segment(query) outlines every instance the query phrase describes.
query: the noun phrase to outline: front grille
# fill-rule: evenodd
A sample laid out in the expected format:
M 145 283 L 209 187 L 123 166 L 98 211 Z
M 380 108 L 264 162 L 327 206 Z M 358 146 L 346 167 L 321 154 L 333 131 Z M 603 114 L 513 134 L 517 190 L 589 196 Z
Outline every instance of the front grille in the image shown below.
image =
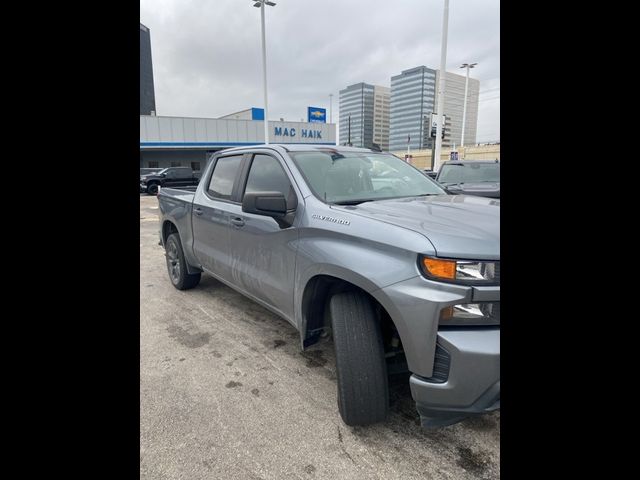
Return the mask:
M 451 358 L 449 353 L 443 348 L 438 344 L 436 344 L 436 348 L 433 371 L 432 377 L 426 378 L 424 380 L 434 383 L 443 383 L 447 381 L 450 368 L 450 364 Z

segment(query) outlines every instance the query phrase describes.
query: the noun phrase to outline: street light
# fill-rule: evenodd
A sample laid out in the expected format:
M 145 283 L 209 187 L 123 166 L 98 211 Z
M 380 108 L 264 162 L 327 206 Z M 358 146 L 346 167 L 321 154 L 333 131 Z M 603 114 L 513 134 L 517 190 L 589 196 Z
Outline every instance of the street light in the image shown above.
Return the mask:
M 332 122 L 332 101 L 333 93 L 329 94 L 330 102 L 330 125 Z
M 460 146 L 464 148 L 465 126 L 466 119 L 467 97 L 468 91 L 469 73 L 470 69 L 474 68 L 478 64 L 476 63 L 469 64 L 465 63 L 460 66 L 460 68 L 466 68 L 466 74 L 465 89 L 463 109 L 462 128 L 461 142 Z
M 440 68 L 440 76 L 438 88 L 437 119 L 437 125 L 434 161 L 433 170 L 437 171 L 440 161 L 442 145 L 442 130 L 444 127 L 442 120 L 443 115 L 446 71 L 446 61 L 447 39 L 449 3 L 449 0 L 444 0 L 444 5 L 442 29 L 441 55 Z
M 263 69 L 264 85 L 264 128 L 265 144 L 269 144 L 268 109 L 267 82 L 266 52 L 265 27 L 265 4 L 271 6 L 275 6 L 275 3 L 267 0 L 251 0 L 255 2 L 253 6 L 261 9 L 262 44 Z

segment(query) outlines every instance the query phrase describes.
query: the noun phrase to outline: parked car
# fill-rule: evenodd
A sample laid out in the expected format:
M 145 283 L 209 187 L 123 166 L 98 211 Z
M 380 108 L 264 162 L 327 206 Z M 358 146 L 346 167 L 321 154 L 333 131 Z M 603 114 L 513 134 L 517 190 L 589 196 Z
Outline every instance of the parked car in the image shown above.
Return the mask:
M 140 181 L 140 191 L 152 195 L 158 194 L 158 187 L 178 187 L 197 186 L 200 179 L 200 173 L 195 173 L 190 167 L 171 167 L 162 169 L 158 172 L 141 176 Z
M 163 187 L 159 194 L 159 237 L 165 251 L 169 280 L 178 291 L 196 287 L 205 272 L 285 319 L 299 331 L 302 350 L 331 335 L 335 351 L 339 413 L 346 425 L 365 425 L 385 420 L 389 409 L 388 376 L 400 372 L 409 373 L 410 389 L 424 427 L 452 424 L 468 416 L 492 411 L 500 407 L 500 200 L 449 194 L 419 170 L 391 154 L 360 148 L 273 144 L 229 149 L 214 154 L 196 190 Z
M 463 194 L 488 197 L 491 198 L 500 198 L 500 165 L 498 160 L 492 161 L 471 160 L 469 161 L 451 161 L 444 163 L 440 168 L 436 180 L 439 183 L 444 186 L 448 193 L 455 194 Z

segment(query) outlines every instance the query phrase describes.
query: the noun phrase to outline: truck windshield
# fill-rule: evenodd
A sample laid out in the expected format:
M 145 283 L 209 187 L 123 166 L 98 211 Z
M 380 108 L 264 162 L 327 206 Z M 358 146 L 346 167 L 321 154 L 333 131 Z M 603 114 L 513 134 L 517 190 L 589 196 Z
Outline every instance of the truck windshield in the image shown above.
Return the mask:
M 447 194 L 444 190 L 418 170 L 397 157 L 386 153 L 352 152 L 333 150 L 325 151 L 289 152 L 291 156 L 316 196 L 327 203 L 346 204 L 355 204 L 369 201 L 405 197 Z
M 440 170 L 438 181 L 443 184 L 466 183 L 500 182 L 500 167 L 499 163 L 478 163 L 476 164 L 471 163 L 467 164 L 463 164 L 443 165 Z
M 166 173 L 169 169 L 170 168 L 165 168 L 161 170 L 155 173 L 159 174 Z

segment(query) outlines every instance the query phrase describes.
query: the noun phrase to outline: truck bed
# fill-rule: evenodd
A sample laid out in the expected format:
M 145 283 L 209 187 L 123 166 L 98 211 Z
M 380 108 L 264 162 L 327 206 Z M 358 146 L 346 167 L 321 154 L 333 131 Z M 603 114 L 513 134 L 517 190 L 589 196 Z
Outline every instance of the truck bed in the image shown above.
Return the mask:
M 162 225 L 163 219 L 172 221 L 181 233 L 184 248 L 188 250 L 191 246 L 192 218 L 191 218 L 196 186 L 192 187 L 170 188 L 161 188 L 158 194 L 158 202 L 161 213 L 160 222 L 161 220 L 160 231 L 162 233 Z

